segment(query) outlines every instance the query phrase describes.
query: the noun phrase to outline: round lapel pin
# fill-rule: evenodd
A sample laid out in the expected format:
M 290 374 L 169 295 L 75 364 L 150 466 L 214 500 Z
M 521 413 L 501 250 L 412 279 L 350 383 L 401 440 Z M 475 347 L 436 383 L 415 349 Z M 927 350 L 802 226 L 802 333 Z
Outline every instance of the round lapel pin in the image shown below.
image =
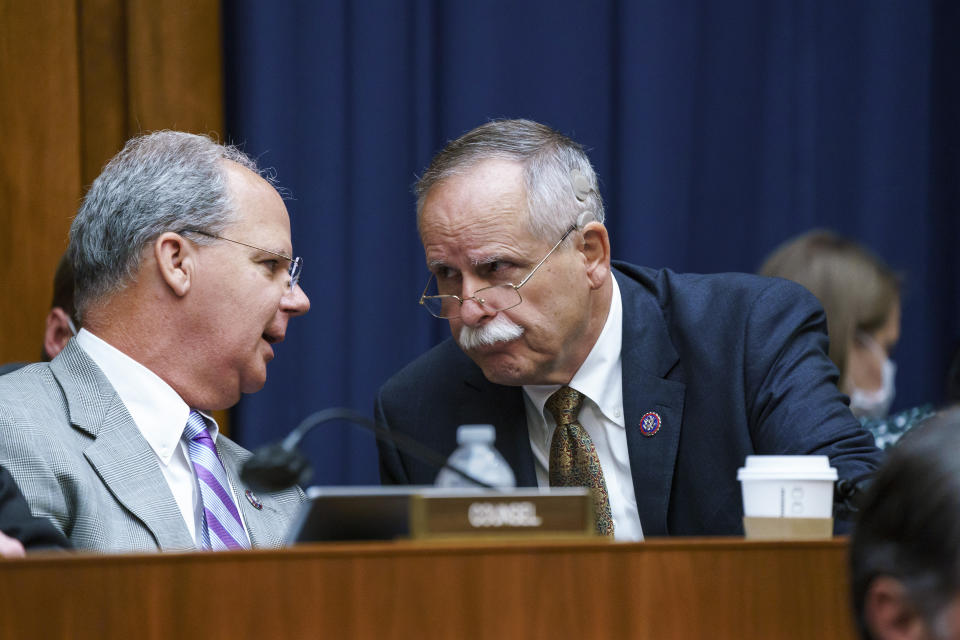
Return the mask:
M 642 418 L 639 425 L 642 434 L 647 437 L 655 435 L 659 430 L 661 426 L 661 418 L 656 412 L 647 412 Z
M 254 508 L 258 510 L 263 510 L 263 504 L 259 497 L 250 490 L 248 489 L 244 492 L 247 499 Z

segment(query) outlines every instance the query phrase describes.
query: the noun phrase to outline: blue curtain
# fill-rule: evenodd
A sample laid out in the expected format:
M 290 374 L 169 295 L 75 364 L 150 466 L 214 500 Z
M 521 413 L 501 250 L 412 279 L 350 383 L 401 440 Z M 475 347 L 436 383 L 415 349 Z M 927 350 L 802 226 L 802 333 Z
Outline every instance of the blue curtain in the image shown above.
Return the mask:
M 314 409 L 344 405 L 371 416 L 375 391 L 391 374 L 448 333 L 415 303 L 427 277 L 415 226 L 411 184 L 444 142 L 493 117 L 524 117 L 550 124 L 586 146 L 601 178 L 615 258 L 683 271 L 755 271 L 766 254 L 785 239 L 813 227 L 829 227 L 867 244 L 906 277 L 896 408 L 942 399 L 947 361 L 960 333 L 958 231 L 960 107 L 955 67 L 959 52 L 960 11 L 952 1 L 731 0 L 726 2 L 596 0 L 337 0 L 265 3 L 248 0 L 224 5 L 225 75 L 228 138 L 271 167 L 288 191 L 295 251 L 305 258 L 303 285 L 313 302 L 310 314 L 292 322 L 262 392 L 245 398 L 234 412 L 234 434 L 248 448 L 279 438 Z M 318 484 L 376 483 L 378 469 L 372 436 L 347 425 L 331 425 L 306 440 Z

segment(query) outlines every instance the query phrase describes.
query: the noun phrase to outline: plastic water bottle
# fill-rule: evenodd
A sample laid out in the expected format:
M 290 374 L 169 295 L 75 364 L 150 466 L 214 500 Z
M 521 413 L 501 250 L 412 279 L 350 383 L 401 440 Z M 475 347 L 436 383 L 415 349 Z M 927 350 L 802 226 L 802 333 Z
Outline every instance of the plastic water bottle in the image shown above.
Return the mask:
M 461 425 L 457 431 L 458 448 L 451 454 L 447 461 L 448 465 L 454 466 L 475 478 L 493 487 L 506 488 L 515 487 L 515 479 L 512 469 L 499 452 L 493 446 L 495 439 L 495 429 L 493 425 L 480 424 L 478 425 Z M 446 488 L 477 487 L 479 486 L 447 468 L 442 468 L 437 476 L 434 486 Z

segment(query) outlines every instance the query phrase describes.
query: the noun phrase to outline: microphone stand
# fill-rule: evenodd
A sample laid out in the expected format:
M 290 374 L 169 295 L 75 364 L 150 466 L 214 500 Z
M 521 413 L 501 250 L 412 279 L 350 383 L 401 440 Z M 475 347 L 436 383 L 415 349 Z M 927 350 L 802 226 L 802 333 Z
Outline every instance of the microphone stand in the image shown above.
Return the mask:
M 443 456 L 402 433 L 396 433 L 378 426 L 366 416 L 346 408 L 328 408 L 309 415 L 279 443 L 267 445 L 257 450 L 244 465 L 241 474 L 244 481 L 256 490 L 275 491 L 298 484 L 306 485 L 312 475 L 312 470 L 308 461 L 298 449 L 298 445 L 309 432 L 321 424 L 335 420 L 342 420 L 365 428 L 373 432 L 376 437 L 437 468 L 446 468 L 482 488 L 495 489 L 491 485 L 476 478 L 455 466 L 449 464 Z

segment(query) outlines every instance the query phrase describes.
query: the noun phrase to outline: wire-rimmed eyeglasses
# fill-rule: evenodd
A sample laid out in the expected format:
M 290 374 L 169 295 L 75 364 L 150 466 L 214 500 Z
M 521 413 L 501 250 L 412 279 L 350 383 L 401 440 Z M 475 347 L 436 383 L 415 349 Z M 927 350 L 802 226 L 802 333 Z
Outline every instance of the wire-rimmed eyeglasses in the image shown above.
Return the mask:
M 573 231 L 578 227 L 573 224 L 551 249 L 518 284 L 509 283 L 494 285 L 477 289 L 471 296 L 464 298 L 454 294 L 430 294 L 431 288 L 438 290 L 438 286 L 436 275 L 432 273 L 418 303 L 423 305 L 430 314 L 437 318 L 448 319 L 459 317 L 463 303 L 471 299 L 489 311 L 494 312 L 502 311 L 518 306 L 523 300 L 519 291 Z
M 288 272 L 290 279 L 287 286 L 291 289 L 297 285 L 302 273 L 302 257 L 293 257 L 280 253 L 243 242 L 235 240 L 215 234 L 196 229 L 184 229 L 176 232 L 180 234 L 189 233 L 194 233 L 212 238 L 226 241 L 270 254 L 286 260 L 289 262 Z

